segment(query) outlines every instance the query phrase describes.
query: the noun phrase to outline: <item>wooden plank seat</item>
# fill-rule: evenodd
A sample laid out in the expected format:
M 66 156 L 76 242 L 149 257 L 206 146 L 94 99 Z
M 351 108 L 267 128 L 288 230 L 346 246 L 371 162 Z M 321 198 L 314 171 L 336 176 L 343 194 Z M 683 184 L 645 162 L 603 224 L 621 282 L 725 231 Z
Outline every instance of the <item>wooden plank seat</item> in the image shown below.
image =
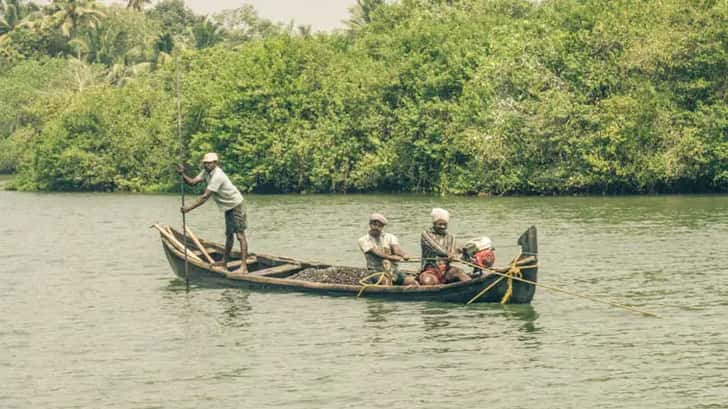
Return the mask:
M 204 249 L 208 252 L 207 253 L 211 255 L 217 253 L 217 249 L 211 247 L 207 247 Z M 193 251 L 192 252 L 199 256 L 203 256 L 203 252 L 196 248 L 192 247 L 189 248 Z
M 241 266 L 242 262 L 241 260 L 234 260 L 229 262 L 228 261 L 227 266 L 228 270 L 231 270 L 239 268 Z M 247 263 L 245 263 L 249 265 L 252 264 L 259 262 L 255 256 L 251 256 L 247 258 Z
M 303 267 L 299 264 L 282 264 L 277 266 L 250 272 L 249 274 L 260 276 L 269 276 L 273 277 L 284 276 L 293 271 Z

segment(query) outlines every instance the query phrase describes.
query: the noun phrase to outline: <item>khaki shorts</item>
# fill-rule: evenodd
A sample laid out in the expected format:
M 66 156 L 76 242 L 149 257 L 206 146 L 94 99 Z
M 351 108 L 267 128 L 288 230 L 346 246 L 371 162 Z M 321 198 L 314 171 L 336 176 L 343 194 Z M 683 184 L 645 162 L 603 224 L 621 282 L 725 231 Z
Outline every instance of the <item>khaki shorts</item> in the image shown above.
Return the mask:
M 244 233 L 247 227 L 247 216 L 245 208 L 243 203 L 241 203 L 233 208 L 225 212 L 226 235 L 231 235 L 237 233 Z

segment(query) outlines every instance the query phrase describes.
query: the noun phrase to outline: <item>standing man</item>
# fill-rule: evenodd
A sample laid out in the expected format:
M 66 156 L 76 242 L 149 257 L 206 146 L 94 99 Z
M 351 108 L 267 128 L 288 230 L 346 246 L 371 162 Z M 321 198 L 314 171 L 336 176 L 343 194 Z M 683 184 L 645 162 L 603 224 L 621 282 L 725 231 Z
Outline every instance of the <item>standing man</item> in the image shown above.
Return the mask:
M 445 209 L 438 208 L 434 208 L 431 213 L 433 224 L 432 228 L 423 232 L 421 236 L 422 266 L 422 271 L 419 276 L 420 284 L 427 285 L 431 285 L 444 284 L 457 281 L 468 281 L 472 279 L 457 267 L 450 265 L 451 261 L 456 260 L 460 258 L 459 252 L 456 246 L 455 237 L 447 231 L 450 215 Z
M 182 176 L 185 183 L 192 186 L 204 181 L 206 185 L 204 193 L 195 201 L 191 204 L 181 208 L 182 213 L 186 213 L 202 205 L 212 196 L 220 209 L 225 213 L 226 235 L 226 240 L 223 260 L 214 264 L 227 268 L 227 264 L 234 241 L 234 234 L 240 243 L 241 261 L 240 274 L 247 274 L 247 263 L 248 247 L 245 234 L 246 224 L 246 213 L 243 196 L 240 192 L 232 183 L 228 177 L 218 165 L 218 155 L 214 153 L 206 153 L 203 158 L 204 169 L 196 177 L 191 178 L 184 174 L 185 169 L 182 164 L 178 165 L 177 172 Z
M 361 250 L 364 254 L 368 270 L 372 272 L 387 272 L 392 274 L 392 284 L 397 285 L 418 285 L 415 277 L 406 274 L 398 270 L 396 262 L 409 259 L 408 257 L 400 247 L 397 239 L 394 235 L 383 232 L 383 228 L 387 224 L 387 220 L 385 216 L 379 213 L 372 213 L 369 218 L 369 232 L 360 238 L 358 242 Z

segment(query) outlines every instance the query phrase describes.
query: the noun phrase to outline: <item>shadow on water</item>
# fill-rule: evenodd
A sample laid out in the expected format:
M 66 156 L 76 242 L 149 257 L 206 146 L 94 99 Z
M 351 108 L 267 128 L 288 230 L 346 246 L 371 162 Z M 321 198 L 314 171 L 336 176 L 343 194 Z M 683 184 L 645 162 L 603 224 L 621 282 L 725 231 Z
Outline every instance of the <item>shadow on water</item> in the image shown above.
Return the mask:
M 372 346 L 376 346 L 386 342 L 387 333 L 391 331 L 393 326 L 397 325 L 390 320 L 391 315 L 397 312 L 396 304 L 389 302 L 385 302 L 381 300 L 365 299 L 366 307 L 366 315 L 364 318 L 364 323 L 369 330 L 368 343 Z
M 249 301 L 250 292 L 227 286 L 211 283 L 206 283 L 202 285 L 194 284 L 190 283 L 190 291 L 189 296 L 185 298 L 188 305 L 190 301 L 190 297 L 201 294 L 195 290 L 206 289 L 221 289 L 220 295 L 218 300 L 222 310 L 218 320 L 221 325 L 228 327 L 235 327 L 240 328 L 249 326 L 248 318 L 253 308 Z M 186 288 L 184 280 L 177 278 L 171 279 L 164 288 L 168 298 L 175 298 L 181 293 L 186 293 Z
M 532 304 L 507 304 L 503 305 L 496 303 L 488 303 L 472 304 L 468 306 L 462 306 L 457 304 L 435 303 L 425 303 L 422 312 L 424 318 L 434 318 L 447 317 L 455 315 L 460 319 L 465 315 L 473 319 L 491 319 L 495 317 L 499 317 L 506 318 L 507 321 L 520 322 L 525 325 L 524 330 L 531 332 L 537 329 L 534 324 L 540 316 Z M 443 324 L 434 324 L 434 327 L 441 326 L 448 326 Z
M 539 317 L 539 315 L 533 306 L 529 304 L 525 305 L 508 305 L 499 305 L 502 312 L 502 316 L 506 318 L 510 321 L 514 321 L 521 322 L 519 329 L 520 330 L 527 333 L 536 332 L 540 330 L 536 325 L 536 322 Z
M 393 303 L 389 302 L 384 302 L 380 300 L 366 299 L 366 307 L 367 311 L 366 322 L 369 323 L 380 323 L 382 324 L 387 322 L 387 316 L 393 313 L 397 310 Z M 385 325 L 381 327 L 384 329 L 389 326 Z
M 483 340 L 502 338 L 505 335 L 529 348 L 539 347 L 538 333 L 542 330 L 538 325 L 539 314 L 532 305 L 516 305 L 482 304 L 466 306 L 451 303 L 431 302 L 398 303 L 372 299 L 367 299 L 364 320 L 366 327 L 373 331 L 372 345 L 383 342 L 390 331 L 407 332 L 416 331 L 423 340 L 433 341 L 438 345 L 437 352 L 450 352 L 450 342 L 464 341 L 477 349 Z
M 482 304 L 467 306 L 462 306 L 437 303 L 429 303 L 424 305 L 421 313 L 425 330 L 425 337 L 440 341 L 450 341 L 456 339 L 477 339 L 500 338 L 503 333 L 512 332 L 518 340 L 527 343 L 531 343 L 535 340 L 535 336 L 541 329 L 537 324 L 539 315 L 535 308 L 531 305 L 526 304 L 522 305 L 512 304 L 503 305 L 499 304 Z M 448 329 L 450 327 L 458 330 L 456 331 Z
M 169 280 L 168 284 L 164 288 L 164 290 L 173 293 L 184 292 L 187 290 L 185 280 L 176 277 Z M 190 282 L 190 290 L 202 288 L 196 283 Z
M 223 307 L 223 310 L 218 320 L 220 324 L 226 327 L 232 327 L 241 328 L 250 326 L 248 319 L 252 310 L 252 306 L 249 301 L 250 292 L 242 291 L 238 289 L 229 289 L 224 291 L 220 295 L 220 302 Z
M 436 302 L 418 303 L 408 303 L 403 305 L 415 306 L 413 310 L 419 310 L 426 333 L 433 337 L 439 337 L 437 331 L 444 328 L 461 325 L 465 322 L 472 324 L 486 322 L 489 328 L 500 323 L 511 324 L 517 324 L 516 330 L 524 334 L 536 333 L 541 330 L 537 323 L 539 315 L 535 308 L 529 304 L 508 304 L 504 305 L 487 303 L 465 306 L 457 304 Z M 243 319 L 249 315 L 252 307 L 249 301 L 250 292 L 216 283 L 206 282 L 189 286 L 191 291 L 202 289 L 224 289 L 220 296 L 220 301 L 224 308 L 224 313 L 221 317 L 221 324 L 226 326 L 243 327 L 249 324 Z M 400 311 L 402 303 L 372 299 L 366 299 L 366 311 L 365 322 L 375 329 L 385 330 L 391 327 L 390 317 Z M 175 294 L 186 291 L 184 279 L 175 278 L 170 280 L 165 290 Z M 478 337 L 488 337 L 488 333 L 481 333 Z
M 199 303 L 195 300 L 199 295 L 196 287 L 190 284 L 190 292 L 186 291 L 185 280 L 175 279 L 171 279 L 165 286 L 161 287 L 162 291 L 162 297 L 164 301 L 164 307 L 169 309 L 170 313 L 176 316 L 178 321 L 186 323 L 187 328 L 192 321 L 192 318 L 199 309 Z

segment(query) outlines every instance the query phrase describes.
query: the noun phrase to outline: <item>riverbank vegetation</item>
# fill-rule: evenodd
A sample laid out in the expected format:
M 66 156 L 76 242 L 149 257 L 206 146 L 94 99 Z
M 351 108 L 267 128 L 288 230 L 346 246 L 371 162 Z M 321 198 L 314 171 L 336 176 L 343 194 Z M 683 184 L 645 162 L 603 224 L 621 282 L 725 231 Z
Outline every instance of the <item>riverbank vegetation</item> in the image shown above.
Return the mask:
M 550 0 L 535 2 L 511 0 L 359 0 L 344 28 L 334 33 L 312 33 L 311 27 L 271 23 L 247 7 L 205 17 L 195 15 L 179 0 L 165 0 L 152 6 L 143 1 L 130 0 L 128 7 L 106 7 L 89 0 L 57 0 L 43 7 L 21 0 L 0 1 L 0 172 L 18 174 L 13 187 L 26 190 L 166 191 L 179 186 L 173 168 L 182 150 L 187 163 L 195 164 L 206 150 L 221 152 L 225 170 L 242 190 L 262 192 L 406 191 L 463 194 L 639 193 L 656 192 L 728 192 L 728 1 Z M 177 77 L 180 85 L 183 143 L 177 138 Z

